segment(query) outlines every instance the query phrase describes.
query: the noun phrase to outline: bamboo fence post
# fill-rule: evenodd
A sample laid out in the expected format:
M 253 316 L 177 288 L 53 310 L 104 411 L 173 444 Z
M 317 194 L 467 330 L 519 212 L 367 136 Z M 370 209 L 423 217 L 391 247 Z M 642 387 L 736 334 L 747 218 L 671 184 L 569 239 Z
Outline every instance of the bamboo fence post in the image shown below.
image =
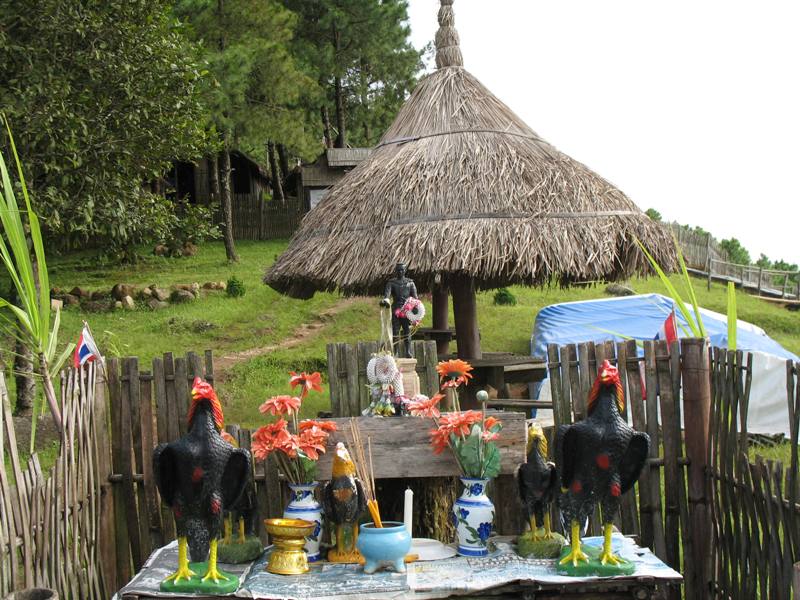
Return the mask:
M 800 562 L 794 564 L 793 569 L 793 593 L 795 599 L 800 599 Z
M 710 550 L 709 543 L 711 532 L 706 480 L 707 459 L 708 455 L 709 423 L 711 397 L 709 363 L 709 345 L 706 339 L 693 338 L 682 340 L 683 383 L 685 420 L 685 443 L 687 456 L 690 462 L 688 472 L 689 508 L 694 546 L 694 562 L 699 580 L 695 588 L 702 599 L 708 596 L 708 580 L 707 558 Z

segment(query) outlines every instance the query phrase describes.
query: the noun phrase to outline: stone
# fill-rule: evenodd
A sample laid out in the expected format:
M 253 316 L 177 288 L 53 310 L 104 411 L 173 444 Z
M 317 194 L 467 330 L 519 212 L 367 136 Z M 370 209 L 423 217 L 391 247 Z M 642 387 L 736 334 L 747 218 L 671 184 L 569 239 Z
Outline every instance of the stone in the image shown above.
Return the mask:
M 621 284 L 616 283 L 612 283 L 607 286 L 604 293 L 614 296 L 618 296 L 618 297 L 635 295 L 636 293 L 633 289 L 628 286 Z
M 152 295 L 156 300 L 162 302 L 166 302 L 169 298 L 169 293 L 161 288 L 155 287 L 151 287 Z
M 89 301 L 84 301 L 81 305 L 84 310 L 88 312 L 104 312 L 108 310 L 111 306 L 108 301 L 104 301 L 88 300 Z
M 166 245 L 162 244 L 157 244 L 154 248 L 153 253 L 154 255 L 159 256 L 167 256 L 169 253 L 169 249 Z
M 51 288 L 50 293 L 51 297 L 58 297 L 62 296 L 65 292 L 59 287 L 55 286 Z
M 118 283 L 112 288 L 111 293 L 112 297 L 116 300 L 124 301 L 124 297 L 129 296 L 133 296 L 136 291 L 136 286 L 130 284 Z
M 186 303 L 195 301 L 195 296 L 191 291 L 183 289 L 175 289 L 170 296 L 170 300 L 175 303 Z
M 202 286 L 203 289 L 210 290 L 214 290 L 218 289 L 217 287 L 217 283 L 215 282 L 205 282 Z
M 194 256 L 197 254 L 198 248 L 196 245 L 188 241 L 184 246 L 182 250 L 183 256 Z
M 60 310 L 62 309 L 64 305 L 64 301 L 62 300 L 53 298 L 52 300 L 51 298 L 51 310 L 53 311 Z
M 410 399 L 420 394 L 420 381 L 416 369 L 417 360 L 413 358 L 396 358 L 395 361 L 400 372 L 401 372 L 404 390 L 404 395 Z
M 74 306 L 80 304 L 80 298 L 77 296 L 70 293 L 63 296 L 63 303 L 67 306 Z
M 129 295 L 127 295 L 123 297 L 121 301 L 123 306 L 126 310 L 133 310 L 135 307 L 135 302 L 133 298 Z
M 227 289 L 227 284 L 225 281 L 222 281 L 218 282 L 218 287 L 217 289 L 224 291 Z
M 69 294 L 78 298 L 89 298 L 91 294 L 86 290 L 76 285 L 70 292 Z
M 153 296 L 153 292 L 151 288 L 147 287 L 146 287 L 141 290 L 140 289 L 139 295 L 141 299 L 146 300 L 152 297 Z
M 147 304 L 151 310 L 158 310 L 169 307 L 169 303 L 163 301 L 159 301 L 156 297 L 151 298 Z
M 108 297 L 106 292 L 100 291 L 93 291 L 91 295 L 91 300 L 100 300 L 105 299 Z
M 114 304 L 114 308 L 115 310 L 119 310 L 123 308 L 123 303 L 120 301 L 115 301 Z

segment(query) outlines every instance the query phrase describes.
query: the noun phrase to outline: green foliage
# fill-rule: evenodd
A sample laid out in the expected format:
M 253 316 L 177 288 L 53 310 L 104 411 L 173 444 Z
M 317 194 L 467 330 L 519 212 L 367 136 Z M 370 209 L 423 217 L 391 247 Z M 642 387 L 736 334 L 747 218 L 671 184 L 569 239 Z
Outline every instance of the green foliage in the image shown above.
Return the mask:
M 517 299 L 509 289 L 504 287 L 497 290 L 494 295 L 494 304 L 496 305 L 513 306 L 517 304 Z
M 734 238 L 724 239 L 720 242 L 720 247 L 727 252 L 730 262 L 737 264 L 746 265 L 751 264 L 751 258 L 747 249 L 742 246 L 738 239 Z
M 498 448 L 493 442 L 484 440 L 482 436 L 482 425 L 477 424 L 472 427 L 470 434 L 463 439 L 455 436 L 451 436 L 451 442 L 459 462 L 463 469 L 465 476 L 470 477 L 491 479 L 497 476 L 500 470 L 500 456 Z M 501 424 L 495 424 L 491 431 L 497 432 L 501 429 Z
M 407 0 L 281 0 L 285 6 L 300 17 L 301 26 L 297 29 L 293 51 L 314 75 L 330 107 L 336 106 L 336 78 L 341 81 L 343 101 L 346 115 L 347 143 L 355 146 L 373 146 L 389 126 L 416 83 L 416 76 L 422 66 L 419 53 L 409 44 L 408 9 Z M 319 106 L 310 107 L 316 117 L 319 111 Z
M 51 380 L 55 377 L 73 348 L 69 346 L 57 356 L 58 336 L 60 321 L 60 310 L 52 316 L 49 292 L 50 283 L 41 229 L 37 215 L 33 210 L 24 175 L 11 132 L 3 114 L 2 119 L 6 129 L 17 171 L 17 183 L 25 203 L 20 208 L 4 156 L 0 152 L 0 184 L 2 188 L 0 196 L 0 222 L 3 234 L 0 238 L 0 256 L 8 276 L 13 284 L 19 306 L 0 298 L 0 332 L 21 342 L 35 357 L 35 368 L 44 381 L 44 390 L 56 424 L 60 428 L 60 416 Z M 35 431 L 35 410 L 31 432 Z M 35 437 L 31 435 L 31 450 L 34 446 Z
M 198 244 L 210 239 L 219 239 L 221 235 L 219 229 L 213 222 L 213 214 L 210 208 L 198 205 L 193 205 L 187 202 L 180 201 L 175 204 L 175 210 L 170 216 L 166 230 L 160 241 L 168 247 L 172 256 L 180 256 L 187 244 Z
M 244 296 L 246 292 L 245 283 L 236 276 L 232 276 L 227 280 L 226 292 L 227 296 L 236 298 Z
M 201 89 L 208 84 L 196 48 L 187 41 L 182 27 L 175 21 L 165 0 L 108 0 L 104 2 L 64 2 L 60 0 L 36 0 L 32 2 L 5 2 L 0 9 L 0 18 L 6 38 L 0 46 L 0 105 L 4 106 L 26 160 L 33 205 L 41 217 L 50 238 L 78 243 L 102 241 L 113 253 L 149 238 L 148 231 L 158 232 L 171 208 L 148 193 L 142 184 L 162 176 L 173 159 L 193 158 L 203 153 L 207 144 L 205 130 L 206 118 L 199 101 Z
M 653 208 L 648 208 L 645 212 L 646 215 L 652 220 L 658 222 L 662 221 L 662 216 L 660 212 Z
M 266 156 L 264 147 L 267 140 L 279 140 L 299 156 L 310 158 L 317 152 L 319 135 L 310 126 L 307 105 L 318 106 L 320 93 L 313 78 L 305 72 L 305 67 L 289 51 L 298 23 L 297 17 L 275 0 L 177 0 L 174 13 L 187 24 L 190 37 L 201 45 L 215 84 L 203 98 L 211 112 L 216 128 L 236 141 L 237 146 L 262 159 Z

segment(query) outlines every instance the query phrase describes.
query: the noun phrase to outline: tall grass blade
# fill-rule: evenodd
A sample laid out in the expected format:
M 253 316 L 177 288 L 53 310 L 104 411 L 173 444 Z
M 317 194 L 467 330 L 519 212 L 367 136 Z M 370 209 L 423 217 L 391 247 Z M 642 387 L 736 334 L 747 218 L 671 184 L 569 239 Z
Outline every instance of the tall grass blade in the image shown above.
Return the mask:
M 685 286 L 688 291 L 689 297 L 692 304 L 698 328 L 700 333 L 700 337 L 707 337 L 706 331 L 704 325 L 694 289 L 692 283 L 679 243 L 673 233 L 673 239 L 682 273 Z

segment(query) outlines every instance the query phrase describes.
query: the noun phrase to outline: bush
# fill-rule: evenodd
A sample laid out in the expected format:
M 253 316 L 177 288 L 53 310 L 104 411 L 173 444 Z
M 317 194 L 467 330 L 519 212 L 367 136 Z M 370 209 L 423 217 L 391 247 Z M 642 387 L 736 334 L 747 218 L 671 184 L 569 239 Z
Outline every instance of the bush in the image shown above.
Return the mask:
M 210 239 L 218 239 L 220 235 L 219 228 L 213 224 L 212 210 L 208 207 L 192 205 L 184 201 L 175 202 L 174 211 L 162 236 L 161 242 L 168 248 L 169 256 L 180 257 L 188 245 L 195 245 Z
M 497 290 L 494 296 L 494 305 L 507 305 L 512 306 L 517 304 L 516 298 L 509 289 L 504 287 Z
M 241 297 L 245 295 L 246 289 L 244 283 L 239 279 L 235 276 L 231 276 L 227 281 L 226 292 L 227 297 Z

